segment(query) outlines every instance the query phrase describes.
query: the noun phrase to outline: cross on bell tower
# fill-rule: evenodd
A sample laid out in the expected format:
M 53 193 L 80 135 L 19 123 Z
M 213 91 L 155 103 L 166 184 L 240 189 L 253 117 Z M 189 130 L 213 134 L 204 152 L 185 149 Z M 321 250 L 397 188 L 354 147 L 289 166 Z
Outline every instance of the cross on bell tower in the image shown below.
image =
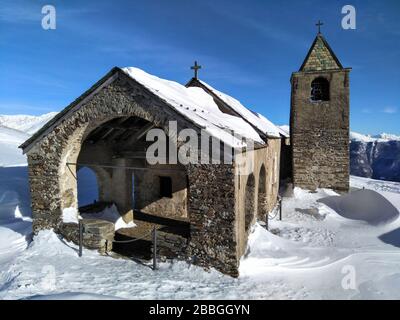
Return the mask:
M 317 21 L 316 25 L 318 28 L 318 34 L 321 34 L 321 26 L 325 24 L 320 20 L 318 20 L 318 23 Z
M 195 61 L 194 64 L 194 66 L 191 66 L 191 69 L 194 70 L 194 78 L 197 79 L 198 79 L 198 70 L 202 68 L 201 66 L 197 64 L 197 61 Z

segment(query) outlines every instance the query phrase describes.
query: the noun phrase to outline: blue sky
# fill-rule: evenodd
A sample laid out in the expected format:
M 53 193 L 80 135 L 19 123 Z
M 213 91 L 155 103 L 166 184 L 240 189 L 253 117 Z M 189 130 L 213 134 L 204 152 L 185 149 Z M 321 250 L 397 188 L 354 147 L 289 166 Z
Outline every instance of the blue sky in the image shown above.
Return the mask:
M 34 1 L 2 0 L 0 10 L 0 114 L 39 114 L 62 109 L 87 89 L 114 66 L 135 66 L 158 76 L 184 83 L 193 75 L 189 68 L 195 58 L 203 67 L 199 77 L 218 89 L 235 97 L 248 107 L 263 114 L 277 124 L 288 124 L 290 103 L 290 74 L 299 68 L 316 34 L 315 22 L 319 19 L 324 20 L 323 33 L 344 66 L 353 68 L 351 75 L 351 130 L 373 134 L 384 132 L 400 134 L 400 1 L 322 1 L 318 0 L 288 1 L 163 0 L 139 1 Z M 357 9 L 357 30 L 343 30 L 341 26 L 341 7 L 350 3 Z M 57 12 L 57 30 L 44 30 L 41 26 L 41 8 L 47 4 L 55 5 Z

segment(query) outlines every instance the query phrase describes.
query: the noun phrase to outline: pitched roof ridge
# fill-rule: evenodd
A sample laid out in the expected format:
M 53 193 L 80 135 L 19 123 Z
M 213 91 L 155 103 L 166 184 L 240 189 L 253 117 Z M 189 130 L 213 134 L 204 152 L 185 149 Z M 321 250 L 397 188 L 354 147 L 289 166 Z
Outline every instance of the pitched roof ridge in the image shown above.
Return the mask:
M 326 48 L 335 62 L 339 68 L 339 69 L 343 69 L 344 68 L 334 52 L 327 41 L 322 34 L 323 33 L 318 33 L 313 42 L 301 66 L 299 70 L 299 71 L 303 71 L 319 39 L 320 40 L 321 40 L 323 44 Z
M 214 88 L 204 81 L 197 79 L 193 78 L 185 85 L 188 87 L 192 86 L 199 85 L 207 92 L 213 97 L 223 104 L 236 115 L 241 118 L 254 128 L 259 133 L 266 138 L 273 136 L 275 137 L 281 134 L 279 128 L 264 116 L 256 112 L 255 112 L 243 105 L 240 101 L 233 97 Z M 272 125 L 276 129 L 275 132 L 265 131 L 265 132 L 256 124 L 251 121 L 243 114 L 229 103 L 229 101 L 225 101 L 220 95 L 224 95 L 234 102 L 238 104 L 245 109 L 254 115 L 260 123 L 263 122 L 268 122 L 268 125 Z

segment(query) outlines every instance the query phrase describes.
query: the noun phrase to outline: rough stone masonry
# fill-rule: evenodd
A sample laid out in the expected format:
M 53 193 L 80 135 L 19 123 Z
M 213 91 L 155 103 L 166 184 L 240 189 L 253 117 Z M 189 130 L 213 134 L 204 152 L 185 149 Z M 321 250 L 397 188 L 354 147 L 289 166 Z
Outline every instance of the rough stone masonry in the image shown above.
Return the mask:
M 322 35 L 318 34 L 300 70 L 292 74 L 291 81 L 291 110 L 290 119 L 292 154 L 292 172 L 294 186 L 308 189 L 325 188 L 330 188 L 340 191 L 348 191 L 349 185 L 349 68 L 343 68 L 339 61 Z
M 77 226 L 64 223 L 62 218 L 63 210 L 70 207 L 78 209 L 76 175 L 78 166 L 68 165 L 84 160 L 85 164 L 113 164 L 145 170 L 153 178 L 145 180 L 143 174 L 136 174 L 135 186 L 142 189 L 135 191 L 136 205 L 151 214 L 155 211 L 169 219 L 182 218 L 187 220 L 190 232 L 187 239 L 160 234 L 160 254 L 167 257 L 176 256 L 207 268 L 212 267 L 231 276 L 238 276 L 240 259 L 245 251 L 251 225 L 255 223 L 257 216 L 265 218 L 266 212 L 275 206 L 279 185 L 279 162 L 281 142 L 281 137 L 265 138 L 265 143 L 254 150 L 254 171 L 251 176 L 254 181 L 250 184 L 246 183 L 250 176 L 238 174 L 238 164 L 234 162 L 229 164 L 182 165 L 179 170 L 167 164 L 162 173 L 171 177 L 173 195 L 159 199 L 154 194 L 150 197 L 145 190 L 158 189 L 159 166 L 153 167 L 136 158 L 129 158 L 132 153 L 141 154 L 142 150 L 131 149 L 124 153 L 124 140 L 102 138 L 96 144 L 94 136 L 98 134 L 117 137 L 116 133 L 109 134 L 110 129 L 122 127 L 125 121 L 142 124 L 139 128 L 130 125 L 126 134 L 129 140 L 150 123 L 168 133 L 168 121 L 177 121 L 179 128 L 192 128 L 200 133 L 200 128 L 178 113 L 166 102 L 129 77 L 120 68 L 115 68 L 94 86 L 75 101 L 22 146 L 28 157 L 31 198 L 35 232 L 51 228 L 74 242 L 77 238 Z M 132 170 L 110 169 L 96 169 L 100 201 L 115 203 L 126 223 L 134 218 L 132 202 Z M 98 233 L 94 232 L 83 241 L 86 246 L 106 251 L 111 249 L 97 238 Z M 142 147 L 146 141 L 136 141 L 135 146 Z M 251 199 L 246 199 L 246 194 L 252 194 Z M 106 235 L 111 241 L 113 235 Z M 178 204 L 180 212 L 175 212 Z M 152 185 L 143 186 L 146 182 Z

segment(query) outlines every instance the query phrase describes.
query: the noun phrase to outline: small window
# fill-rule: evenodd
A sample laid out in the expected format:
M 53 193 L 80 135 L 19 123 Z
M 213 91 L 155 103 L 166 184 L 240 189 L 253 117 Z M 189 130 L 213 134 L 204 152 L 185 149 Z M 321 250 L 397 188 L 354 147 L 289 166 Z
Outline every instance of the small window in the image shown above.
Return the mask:
M 329 101 L 329 83 L 327 79 L 321 77 L 314 79 L 311 85 L 311 100 L 314 101 Z
M 169 177 L 164 177 L 160 176 L 159 179 L 160 184 L 159 189 L 159 194 L 160 198 L 166 197 L 171 198 L 172 198 L 172 179 Z

